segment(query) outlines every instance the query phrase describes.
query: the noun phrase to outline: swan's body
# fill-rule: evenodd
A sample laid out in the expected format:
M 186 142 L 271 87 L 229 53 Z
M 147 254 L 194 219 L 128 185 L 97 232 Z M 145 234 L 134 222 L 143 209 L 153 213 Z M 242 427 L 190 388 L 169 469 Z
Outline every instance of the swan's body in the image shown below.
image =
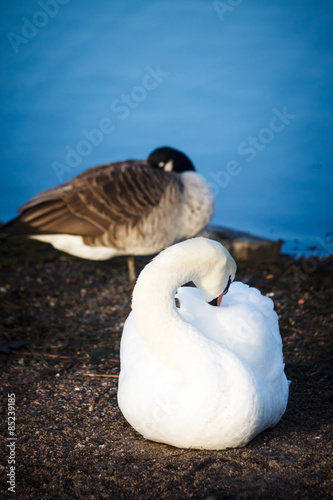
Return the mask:
M 220 449 L 243 446 L 264 429 L 275 425 L 285 412 L 288 397 L 288 382 L 284 373 L 282 346 L 277 317 L 271 299 L 262 296 L 259 291 L 241 283 L 233 283 L 220 308 L 206 303 L 217 296 L 226 288 L 229 277 L 233 280 L 236 268 L 234 261 L 220 244 L 200 237 L 169 247 L 146 267 L 139 276 L 133 295 L 133 310 L 125 324 L 121 344 L 121 367 L 118 396 L 119 406 L 128 422 L 146 438 L 179 447 L 190 448 Z M 180 307 L 176 308 L 174 299 L 177 288 L 192 279 L 201 290 L 181 287 L 178 292 Z
M 195 236 L 209 223 L 214 211 L 214 200 L 210 187 L 202 177 L 196 173 L 193 164 L 185 154 L 172 148 L 164 147 L 153 151 L 146 160 L 128 160 L 95 167 L 87 170 L 71 180 L 57 187 L 42 192 L 20 208 L 20 215 L 3 226 L 0 231 L 9 235 L 25 235 L 43 242 L 51 243 L 55 248 L 79 257 L 94 260 L 104 260 L 122 255 L 150 255 L 156 253 L 178 241 Z M 130 278 L 135 279 L 134 261 L 130 261 Z

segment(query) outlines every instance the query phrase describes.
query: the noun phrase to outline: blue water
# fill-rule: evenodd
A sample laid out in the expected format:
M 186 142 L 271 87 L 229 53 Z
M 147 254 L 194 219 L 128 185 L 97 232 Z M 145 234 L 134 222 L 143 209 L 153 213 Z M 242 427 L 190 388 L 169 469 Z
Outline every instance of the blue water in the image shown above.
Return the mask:
M 67 180 L 90 166 L 127 158 L 145 158 L 156 146 L 169 145 L 185 151 L 216 193 L 216 210 L 213 223 L 285 241 L 284 251 L 296 253 L 333 253 L 332 237 L 333 121 L 333 39 L 332 34 L 333 4 L 331 0 L 303 0 L 268 2 L 259 0 L 193 1 L 150 1 L 18 0 L 2 0 L 1 5 L 0 61 L 1 67 L 1 187 L 0 220 L 5 221 L 15 216 L 17 208 L 40 191 Z

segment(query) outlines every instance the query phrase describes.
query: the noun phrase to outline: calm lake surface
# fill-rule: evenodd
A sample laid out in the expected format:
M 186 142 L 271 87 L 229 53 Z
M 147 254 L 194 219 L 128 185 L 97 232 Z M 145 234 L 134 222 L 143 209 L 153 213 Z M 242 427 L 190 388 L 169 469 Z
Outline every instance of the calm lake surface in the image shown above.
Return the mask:
M 156 146 L 169 145 L 182 150 L 192 159 L 197 169 L 211 184 L 216 197 L 216 211 L 212 223 L 250 232 L 260 236 L 285 240 L 284 251 L 298 255 L 315 253 L 323 256 L 333 252 L 332 196 L 333 164 L 333 40 L 332 35 L 333 1 L 315 0 L 267 2 L 258 0 L 194 1 L 145 1 L 139 2 L 63 0 L 15 1 L 4 0 L 1 4 L 1 159 L 1 187 L 0 220 L 5 221 L 15 216 L 17 208 L 37 193 L 67 180 L 89 167 L 111 161 L 146 157 Z

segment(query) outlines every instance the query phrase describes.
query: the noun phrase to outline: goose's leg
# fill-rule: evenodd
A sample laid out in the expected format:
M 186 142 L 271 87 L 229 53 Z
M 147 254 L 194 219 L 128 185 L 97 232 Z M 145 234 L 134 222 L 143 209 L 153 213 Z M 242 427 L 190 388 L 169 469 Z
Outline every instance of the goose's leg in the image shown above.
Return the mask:
M 132 255 L 127 257 L 128 268 L 129 274 L 129 278 L 131 281 L 135 281 L 136 279 L 135 263 L 134 256 Z

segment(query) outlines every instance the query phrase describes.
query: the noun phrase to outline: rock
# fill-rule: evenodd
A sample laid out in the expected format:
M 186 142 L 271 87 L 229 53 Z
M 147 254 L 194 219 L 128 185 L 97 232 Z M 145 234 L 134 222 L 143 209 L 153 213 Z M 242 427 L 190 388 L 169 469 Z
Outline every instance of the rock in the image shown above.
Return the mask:
M 237 261 L 248 261 L 252 262 L 256 261 L 267 262 L 275 262 L 279 260 L 283 241 L 281 240 L 275 241 L 255 236 L 249 233 L 238 231 L 223 227 L 210 225 L 201 232 L 200 236 L 213 239 L 224 245 L 235 259 Z

